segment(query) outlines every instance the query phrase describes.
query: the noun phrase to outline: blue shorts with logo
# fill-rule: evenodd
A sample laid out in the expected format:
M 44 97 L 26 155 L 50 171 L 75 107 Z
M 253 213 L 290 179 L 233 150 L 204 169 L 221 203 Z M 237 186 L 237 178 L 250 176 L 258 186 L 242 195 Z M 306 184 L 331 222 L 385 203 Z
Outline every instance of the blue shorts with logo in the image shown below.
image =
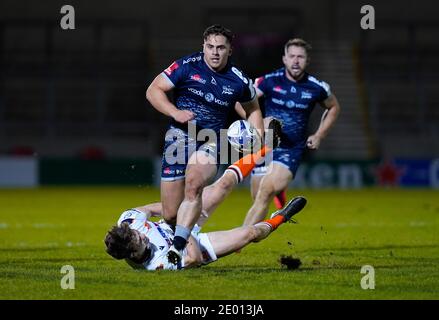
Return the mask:
M 263 163 L 259 164 L 254 168 L 252 172 L 252 176 L 261 176 L 266 174 L 268 167 L 270 163 L 275 163 L 281 165 L 285 167 L 295 176 L 301 161 L 304 150 L 306 145 L 306 141 L 297 144 L 291 148 L 284 148 L 281 143 L 280 147 L 274 149 L 271 153 L 267 154 Z
M 166 134 L 163 154 L 162 158 L 161 179 L 163 181 L 173 181 L 185 178 L 185 173 L 188 161 L 191 155 L 196 151 L 203 151 L 217 159 L 217 143 L 210 143 L 198 142 L 193 139 L 189 138 L 187 132 L 178 128 L 171 128 Z

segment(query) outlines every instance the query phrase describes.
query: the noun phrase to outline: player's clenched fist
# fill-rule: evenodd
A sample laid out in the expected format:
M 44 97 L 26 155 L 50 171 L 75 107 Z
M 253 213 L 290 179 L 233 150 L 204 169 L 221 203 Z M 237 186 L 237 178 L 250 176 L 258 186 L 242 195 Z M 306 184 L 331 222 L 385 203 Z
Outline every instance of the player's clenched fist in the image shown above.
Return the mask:
M 317 135 L 312 135 L 308 137 L 307 142 L 307 147 L 310 149 L 318 149 L 320 144 L 321 138 Z

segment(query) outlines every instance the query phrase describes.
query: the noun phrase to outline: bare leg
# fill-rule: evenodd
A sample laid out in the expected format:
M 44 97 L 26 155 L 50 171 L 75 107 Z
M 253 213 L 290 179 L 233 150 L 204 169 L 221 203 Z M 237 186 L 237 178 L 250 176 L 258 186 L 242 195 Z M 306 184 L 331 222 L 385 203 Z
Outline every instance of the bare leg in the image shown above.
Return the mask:
M 274 195 L 286 188 L 293 177 L 291 171 L 284 166 L 276 163 L 271 163 L 266 174 L 262 180 L 254 202 L 247 214 L 243 224 L 247 226 L 252 225 L 263 220 L 268 212 L 269 203 L 273 200 Z
M 237 182 L 235 175 L 232 172 L 226 171 L 221 178 L 214 183 L 204 188 L 202 196 L 203 211 L 197 223 L 201 228 L 204 224 L 213 212 L 224 200 L 230 193 L 233 189 Z
M 163 217 L 166 222 L 170 224 L 175 225 L 176 221 L 177 213 L 179 207 L 183 200 L 184 196 L 184 191 L 185 179 L 182 179 L 174 181 L 161 181 L 161 191 L 162 213 Z
M 262 223 L 251 226 L 245 226 L 226 231 L 212 232 L 207 234 L 217 257 L 222 257 L 228 255 L 237 251 L 241 249 L 252 242 L 256 242 L 264 239 L 273 231 L 266 223 Z
M 259 189 L 260 184 L 263 177 L 263 175 L 253 175 L 251 178 L 251 193 L 253 201 L 255 200 L 257 193 Z
M 186 172 L 186 184 L 184 194 L 184 199 L 178 210 L 177 217 L 177 224 L 191 230 L 201 215 L 202 203 L 202 192 L 209 180 L 213 178 L 216 173 L 217 168 L 215 163 L 215 159 L 204 152 L 197 151 L 190 157 Z

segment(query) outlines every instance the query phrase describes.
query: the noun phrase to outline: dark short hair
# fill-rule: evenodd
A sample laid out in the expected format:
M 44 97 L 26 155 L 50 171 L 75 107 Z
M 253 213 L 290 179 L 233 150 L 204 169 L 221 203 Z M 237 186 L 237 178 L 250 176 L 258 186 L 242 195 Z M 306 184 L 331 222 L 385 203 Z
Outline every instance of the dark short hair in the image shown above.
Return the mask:
M 206 41 L 209 36 L 212 35 L 221 35 L 225 37 L 230 44 L 232 43 L 234 36 L 234 35 L 231 30 L 228 29 L 219 24 L 215 24 L 211 26 L 210 26 L 204 31 L 203 35 L 203 39 Z
M 115 226 L 107 233 L 104 241 L 106 245 L 106 252 L 116 259 L 130 258 L 135 249 L 137 238 L 133 230 L 130 228 L 128 223 L 124 222 L 120 226 Z
M 296 38 L 288 40 L 284 47 L 284 54 L 287 52 L 289 47 L 291 46 L 295 46 L 304 48 L 308 56 L 310 55 L 310 51 L 312 50 L 312 46 L 307 42 L 304 40 L 300 38 Z

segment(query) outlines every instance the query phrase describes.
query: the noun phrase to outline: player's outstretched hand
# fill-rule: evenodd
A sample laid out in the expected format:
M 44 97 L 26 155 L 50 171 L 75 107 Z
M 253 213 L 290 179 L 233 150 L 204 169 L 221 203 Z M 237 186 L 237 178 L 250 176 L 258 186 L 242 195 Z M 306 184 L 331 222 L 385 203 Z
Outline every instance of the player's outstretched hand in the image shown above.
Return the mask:
M 172 116 L 175 121 L 181 123 L 185 123 L 195 118 L 195 114 L 190 111 L 186 110 L 177 110 Z
M 307 147 L 314 150 L 318 149 L 320 145 L 321 139 L 318 135 L 312 135 L 308 137 L 307 142 Z

